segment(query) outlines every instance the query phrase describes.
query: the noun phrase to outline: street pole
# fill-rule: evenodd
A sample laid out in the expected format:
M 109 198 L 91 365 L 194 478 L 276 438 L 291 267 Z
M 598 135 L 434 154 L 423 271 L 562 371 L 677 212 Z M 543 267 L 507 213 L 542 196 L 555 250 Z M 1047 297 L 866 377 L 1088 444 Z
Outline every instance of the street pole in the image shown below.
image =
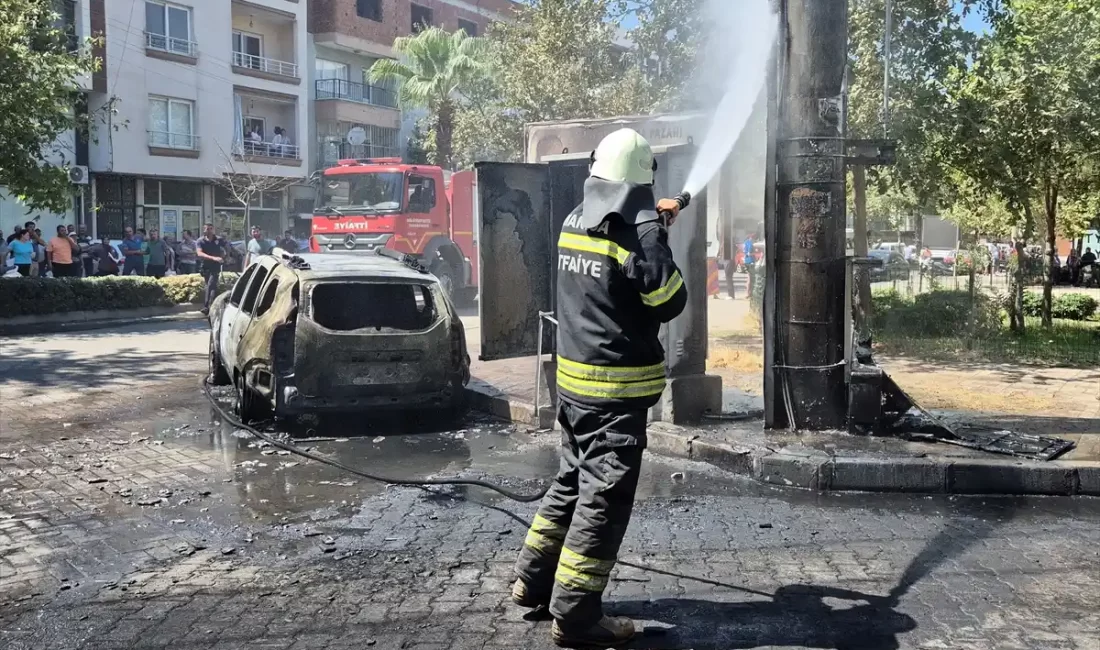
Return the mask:
M 885 22 L 884 45 L 884 76 L 882 117 L 883 121 L 884 137 L 889 138 L 890 83 L 892 51 L 892 32 L 893 14 L 892 0 L 885 0 Z
M 782 3 L 780 50 L 781 65 L 777 66 L 778 100 L 775 136 L 776 172 L 774 185 L 768 187 L 775 197 L 774 239 L 767 244 L 774 263 L 766 278 L 774 316 L 764 325 L 772 348 L 765 358 L 766 426 L 802 430 L 844 429 L 847 418 L 847 365 L 844 352 L 846 264 L 845 228 L 846 216 L 845 173 L 846 155 L 843 89 L 847 55 L 848 0 L 786 0 Z

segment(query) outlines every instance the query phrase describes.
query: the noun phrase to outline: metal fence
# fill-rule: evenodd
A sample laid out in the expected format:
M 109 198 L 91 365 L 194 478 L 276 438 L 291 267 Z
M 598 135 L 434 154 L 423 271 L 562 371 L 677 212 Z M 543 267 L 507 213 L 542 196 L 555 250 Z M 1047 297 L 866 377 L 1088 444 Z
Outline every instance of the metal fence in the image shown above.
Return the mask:
M 915 265 L 907 272 L 884 278 L 880 272 L 871 283 L 871 305 L 868 313 L 860 314 L 859 278 L 870 271 L 857 266 L 854 272 L 853 291 L 857 329 L 861 323 L 870 331 L 877 349 L 887 354 L 937 361 L 1023 363 L 1100 369 L 1100 289 L 1060 284 L 1052 289 L 1051 324 L 1043 326 L 1043 287 L 1040 279 L 1033 274 L 1025 280 L 1022 303 L 1016 304 L 1012 269 L 991 270 L 979 264 L 972 273 L 969 268 L 932 271 Z M 1010 327 L 1010 313 L 1022 306 L 1024 329 Z

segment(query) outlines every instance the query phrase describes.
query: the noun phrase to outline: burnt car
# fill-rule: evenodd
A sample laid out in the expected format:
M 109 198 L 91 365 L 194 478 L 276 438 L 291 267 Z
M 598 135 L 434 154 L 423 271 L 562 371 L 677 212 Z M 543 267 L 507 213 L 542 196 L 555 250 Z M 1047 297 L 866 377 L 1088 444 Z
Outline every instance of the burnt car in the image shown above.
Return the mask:
M 217 297 L 210 308 L 209 379 L 214 385 L 233 385 L 239 413 L 243 421 L 311 414 L 359 412 L 382 409 L 430 409 L 456 416 L 463 408 L 464 388 L 471 374 L 463 324 L 437 279 L 408 257 L 388 250 L 372 256 L 334 253 L 293 255 L 276 248 L 271 254 L 258 257 L 246 268 L 232 289 Z

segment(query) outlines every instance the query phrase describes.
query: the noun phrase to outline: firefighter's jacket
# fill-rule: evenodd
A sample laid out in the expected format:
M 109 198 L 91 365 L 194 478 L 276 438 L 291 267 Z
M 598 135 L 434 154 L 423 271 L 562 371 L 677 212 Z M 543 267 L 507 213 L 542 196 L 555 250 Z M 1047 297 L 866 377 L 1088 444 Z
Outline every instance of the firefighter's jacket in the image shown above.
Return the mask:
M 647 409 L 656 404 L 665 387 L 664 352 L 659 339 L 660 326 L 678 316 L 686 306 L 687 290 L 669 247 L 666 228 L 651 211 L 623 216 L 616 212 L 606 213 L 602 218 L 583 213 L 593 202 L 587 201 L 568 215 L 558 241 L 557 278 L 558 354 L 557 387 L 560 398 L 575 404 L 624 410 Z M 652 206 L 652 191 L 647 188 Z

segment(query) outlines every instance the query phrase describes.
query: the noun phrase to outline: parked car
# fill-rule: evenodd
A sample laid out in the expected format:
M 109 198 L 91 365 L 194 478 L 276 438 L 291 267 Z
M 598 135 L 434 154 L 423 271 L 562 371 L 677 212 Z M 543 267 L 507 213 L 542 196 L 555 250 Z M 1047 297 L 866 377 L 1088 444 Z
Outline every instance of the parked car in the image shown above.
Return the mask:
M 872 282 L 900 280 L 908 280 L 911 267 L 900 252 L 883 249 L 876 249 L 867 252 L 870 258 L 881 260 L 882 264 L 869 267 L 869 276 Z
M 386 250 L 370 256 L 338 253 L 291 255 L 279 249 L 253 260 L 232 288 L 215 299 L 210 310 L 209 366 L 211 383 L 234 386 L 239 414 L 244 421 L 313 413 L 348 412 L 381 409 L 434 409 L 454 414 L 462 410 L 465 385 L 470 379 L 470 363 L 463 326 L 454 307 L 435 277 L 400 253 Z

